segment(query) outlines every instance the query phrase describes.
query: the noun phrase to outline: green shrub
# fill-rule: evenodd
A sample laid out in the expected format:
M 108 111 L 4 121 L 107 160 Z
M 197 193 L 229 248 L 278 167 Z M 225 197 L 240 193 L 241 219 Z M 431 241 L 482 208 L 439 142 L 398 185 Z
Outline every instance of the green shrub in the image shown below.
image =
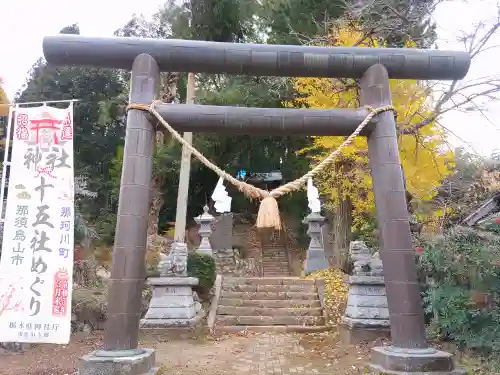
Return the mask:
M 117 217 L 116 213 L 105 211 L 107 210 L 102 210 L 99 216 L 99 220 L 95 222 L 95 229 L 99 237 L 99 243 L 103 245 L 113 245 L 115 236 Z
M 500 235 L 500 217 L 496 216 L 498 217 L 492 217 L 487 219 L 479 225 L 480 228 L 486 231 L 493 233 L 497 235 Z
M 418 262 L 421 274 L 433 280 L 424 292 L 424 305 L 430 321 L 429 331 L 435 336 L 441 339 L 445 338 L 453 340 L 460 346 L 485 352 L 500 351 L 500 267 L 498 263 L 500 258 L 500 241 L 494 237 L 490 238 L 469 229 L 459 229 L 451 232 L 440 238 L 430 245 L 426 246 L 419 258 Z
M 189 253 L 187 263 L 187 270 L 189 276 L 198 278 L 199 282 L 198 286 L 196 289 L 200 295 L 201 293 L 200 298 L 208 293 L 214 284 L 216 277 L 216 266 L 215 261 L 213 257 L 209 255 L 198 253 Z

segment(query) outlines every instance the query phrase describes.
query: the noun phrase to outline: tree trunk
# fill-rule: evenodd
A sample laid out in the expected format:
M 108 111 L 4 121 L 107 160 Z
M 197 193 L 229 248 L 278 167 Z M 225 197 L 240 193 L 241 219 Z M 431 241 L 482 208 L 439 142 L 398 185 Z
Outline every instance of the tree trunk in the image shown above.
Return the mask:
M 148 227 L 148 236 L 156 236 L 158 233 L 158 229 L 159 215 L 162 207 L 164 203 L 163 195 L 161 189 L 163 184 L 161 179 L 157 176 L 153 176 L 151 184 L 151 192 L 150 205 Z
M 349 247 L 351 239 L 352 215 L 353 206 L 350 198 L 348 197 L 344 198 L 340 196 L 339 197 L 338 203 L 333 221 L 334 241 L 335 266 L 348 274 L 350 270 L 349 263 Z

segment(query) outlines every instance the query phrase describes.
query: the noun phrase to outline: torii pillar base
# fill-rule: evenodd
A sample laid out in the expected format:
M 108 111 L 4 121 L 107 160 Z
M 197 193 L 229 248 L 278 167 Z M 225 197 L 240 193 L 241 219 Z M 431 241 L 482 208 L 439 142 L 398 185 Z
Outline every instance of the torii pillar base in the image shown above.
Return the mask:
M 159 368 L 155 366 L 155 351 L 151 349 L 138 349 L 134 350 L 130 350 L 130 354 L 125 351 L 105 351 L 101 350 L 93 352 L 80 358 L 80 362 L 78 368 L 78 375 L 114 375 L 118 374 L 123 375 L 155 375 L 159 373 Z
M 456 369 L 454 365 L 453 356 L 449 353 L 431 348 L 419 349 L 404 349 L 388 346 L 386 347 L 376 347 L 372 349 L 372 355 L 371 362 L 369 366 L 371 370 L 378 374 L 389 375 L 464 375 L 468 372 L 463 369 Z

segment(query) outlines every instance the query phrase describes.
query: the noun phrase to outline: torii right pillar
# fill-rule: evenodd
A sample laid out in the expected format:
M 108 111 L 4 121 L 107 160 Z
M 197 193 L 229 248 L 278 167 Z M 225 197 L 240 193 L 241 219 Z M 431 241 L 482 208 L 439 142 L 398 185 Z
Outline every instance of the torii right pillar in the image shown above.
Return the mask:
M 376 124 L 368 139 L 368 152 L 373 184 L 381 249 L 380 254 L 383 264 L 391 328 L 392 346 L 374 347 L 370 367 L 379 373 L 399 375 L 408 374 L 465 374 L 466 372 L 455 368 L 452 355 L 429 347 L 425 337 L 425 326 L 423 309 L 417 275 L 414 251 L 411 238 L 403 177 L 397 139 L 397 133 L 394 112 L 385 112 L 378 115 Z M 361 78 L 361 104 L 376 107 L 392 104 L 388 74 L 384 66 L 379 64 L 371 66 Z

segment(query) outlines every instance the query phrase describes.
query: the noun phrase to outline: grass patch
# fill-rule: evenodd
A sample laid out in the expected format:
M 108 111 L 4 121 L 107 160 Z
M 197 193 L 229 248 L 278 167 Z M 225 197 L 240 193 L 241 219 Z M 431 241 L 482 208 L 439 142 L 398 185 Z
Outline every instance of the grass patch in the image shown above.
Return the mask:
M 92 286 L 78 286 L 73 289 L 72 300 L 72 310 L 73 318 L 76 322 L 89 324 L 96 329 L 101 329 L 102 325 L 105 321 L 107 316 L 107 286 L 103 284 L 97 284 Z M 143 292 L 143 298 L 141 308 L 143 312 L 147 311 L 151 294 L 149 289 L 145 288 Z

